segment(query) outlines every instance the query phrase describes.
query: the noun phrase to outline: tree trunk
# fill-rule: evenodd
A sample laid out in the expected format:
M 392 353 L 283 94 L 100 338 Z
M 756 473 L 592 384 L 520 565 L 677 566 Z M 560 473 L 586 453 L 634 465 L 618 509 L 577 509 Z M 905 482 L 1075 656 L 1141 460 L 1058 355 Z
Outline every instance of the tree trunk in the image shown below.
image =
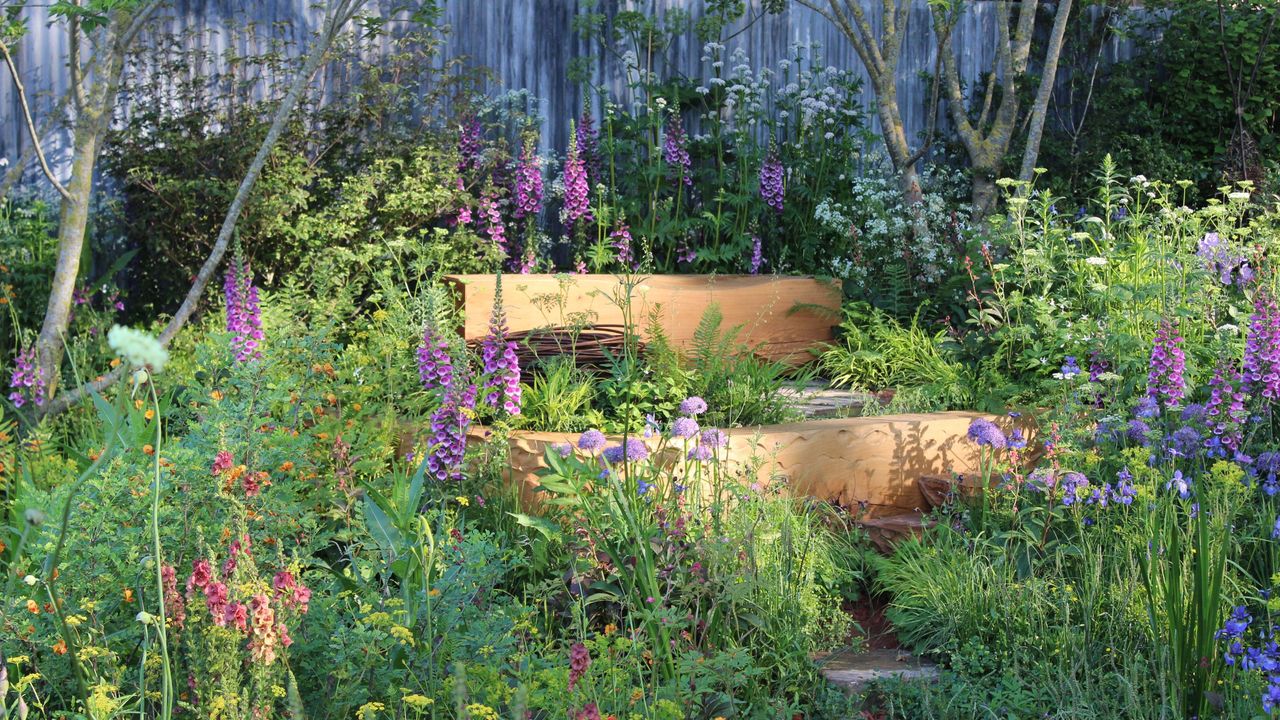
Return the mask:
M 918 161 L 913 158 L 906 136 L 905 129 L 897 103 L 895 78 L 889 77 L 878 83 L 876 89 L 878 112 L 882 134 L 889 157 L 899 177 L 899 183 L 905 201 L 909 206 L 921 203 L 923 199 L 918 170 Z
M 1029 184 L 1033 177 L 1040 147 L 1048 108 L 1056 81 L 1056 75 L 1064 37 L 1072 7 L 1073 0 L 1060 0 L 1046 51 L 1040 85 L 1032 107 L 1027 141 L 1023 156 L 1019 179 Z
M 94 110 L 86 109 L 87 115 L 82 115 L 74 133 L 71 177 L 66 186 L 69 195 L 61 203 L 58 234 L 58 254 L 47 307 L 36 345 L 38 368 L 46 380 L 47 397 L 52 397 L 56 390 L 74 291 L 82 256 L 92 194 L 94 170 L 106 117 L 101 108 L 111 106 L 110 101 Z
M 973 217 L 976 221 L 984 218 L 995 209 L 997 198 L 997 187 L 995 181 L 997 170 L 993 167 L 986 167 L 974 166 L 972 170 L 971 189 L 971 199 L 973 206 Z
M 905 202 L 910 206 L 918 205 L 923 203 L 923 194 L 917 164 L 914 162 L 899 171 L 899 183 Z

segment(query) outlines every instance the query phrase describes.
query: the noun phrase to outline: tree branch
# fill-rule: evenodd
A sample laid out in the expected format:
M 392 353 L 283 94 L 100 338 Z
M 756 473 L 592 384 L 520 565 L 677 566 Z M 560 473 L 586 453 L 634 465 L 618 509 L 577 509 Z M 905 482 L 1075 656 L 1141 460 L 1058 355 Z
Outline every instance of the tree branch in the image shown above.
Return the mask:
M 16 88 L 19 101 L 35 152 L 42 170 L 49 181 L 63 199 L 71 200 L 70 193 L 59 181 L 54 175 L 48 163 L 42 148 L 40 138 L 31 113 L 24 86 L 8 47 L 4 42 L 0 40 L 0 49 Z
M 320 67 L 335 37 L 367 0 L 335 0 L 330 10 L 323 30 L 310 50 L 302 67 L 274 115 L 272 123 L 234 197 L 225 217 L 215 243 L 178 310 L 159 336 L 160 342 L 166 346 L 177 336 L 194 312 L 204 292 L 225 254 L 238 219 L 272 151 L 311 80 Z M 63 393 L 46 404 L 45 416 L 57 414 L 77 403 L 88 393 L 103 390 L 123 376 L 122 365 L 99 379 Z

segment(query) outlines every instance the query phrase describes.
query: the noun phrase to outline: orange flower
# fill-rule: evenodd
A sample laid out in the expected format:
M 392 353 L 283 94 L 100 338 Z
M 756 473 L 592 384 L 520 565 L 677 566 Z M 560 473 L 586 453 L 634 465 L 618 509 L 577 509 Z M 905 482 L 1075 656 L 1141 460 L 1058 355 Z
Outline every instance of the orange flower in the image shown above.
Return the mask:
M 92 461 L 97 461 L 100 457 L 100 452 L 96 450 L 90 450 L 88 454 L 88 458 Z
M 142 449 L 143 453 L 147 455 L 154 455 L 155 449 L 153 445 L 149 444 L 145 444 Z
M 214 390 L 209 393 L 210 398 L 215 401 L 220 401 L 224 398 L 224 394 L 218 390 Z
M 123 596 L 124 602 L 128 603 L 132 603 L 134 599 L 134 594 L 132 588 L 125 588 L 123 591 Z
M 155 414 L 153 409 L 148 409 L 144 415 L 145 419 L 149 421 L 154 418 Z
M 118 358 L 113 358 L 109 363 L 112 368 L 116 368 L 121 364 L 121 360 Z
M 291 461 L 286 461 L 282 463 L 279 469 L 282 472 L 291 472 L 294 468 L 294 463 Z
M 64 640 L 60 640 L 51 647 L 51 648 L 54 653 L 58 655 L 63 655 L 67 653 L 67 648 L 66 644 Z
M 608 623 L 604 628 L 604 633 L 607 635 L 611 635 L 617 631 L 617 626 L 612 623 Z
M 362 409 L 362 403 L 358 402 L 356 402 L 352 404 L 352 408 L 357 412 L 361 411 Z
M 40 614 L 40 609 L 39 605 L 34 599 L 28 599 L 26 605 L 27 610 L 32 614 Z
M 134 403 L 135 409 L 142 409 L 144 403 L 142 399 L 135 399 Z

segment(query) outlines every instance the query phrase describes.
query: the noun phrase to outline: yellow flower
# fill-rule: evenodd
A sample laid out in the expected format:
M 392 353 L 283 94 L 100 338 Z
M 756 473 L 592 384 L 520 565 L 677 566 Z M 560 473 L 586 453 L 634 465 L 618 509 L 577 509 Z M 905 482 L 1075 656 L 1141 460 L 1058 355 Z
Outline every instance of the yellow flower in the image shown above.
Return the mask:
M 8 661 L 16 666 L 19 666 L 25 663 L 29 662 L 29 657 L 24 655 L 20 655 L 16 656 L 12 656 L 8 658 Z
M 357 711 L 357 718 L 360 720 L 368 720 L 376 716 L 377 713 L 385 710 L 385 705 L 380 702 L 372 702 L 362 705 Z
M 474 703 L 466 706 L 466 713 L 474 720 L 500 720 L 497 712 L 485 704 Z
M 403 697 L 402 701 L 407 705 L 418 710 L 422 710 L 429 706 L 435 704 L 433 699 L 420 694 L 410 694 Z
M 464 496 L 458 496 L 454 498 L 458 504 L 464 507 L 469 506 L 469 499 Z
M 437 588 L 432 588 L 428 594 L 431 597 L 436 597 L 440 595 L 440 590 Z
M 406 645 L 413 646 L 415 642 L 412 632 L 409 628 L 397 624 L 392 626 L 387 630 L 391 636 Z

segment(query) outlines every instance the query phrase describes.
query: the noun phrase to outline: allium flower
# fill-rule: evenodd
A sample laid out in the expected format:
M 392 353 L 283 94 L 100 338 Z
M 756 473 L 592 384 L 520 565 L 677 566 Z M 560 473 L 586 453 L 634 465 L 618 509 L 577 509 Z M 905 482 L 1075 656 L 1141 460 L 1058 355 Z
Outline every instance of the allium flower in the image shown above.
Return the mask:
M 1001 429 L 993 422 L 985 418 L 974 418 L 971 422 L 967 434 L 968 438 L 974 441 L 980 446 L 990 447 L 995 450 L 1004 450 L 1007 445 L 1007 438 Z
M 541 161 L 536 152 L 536 137 L 531 135 L 527 137 L 515 170 L 515 208 L 512 215 L 518 219 L 536 216 L 540 209 L 543 197 L 543 180 L 541 166 Z
M 436 329 L 429 323 L 424 329 L 423 338 L 417 352 L 418 367 L 422 384 L 428 390 L 439 387 L 446 387 L 451 384 L 453 376 L 453 366 L 448 343 L 445 339 L 439 336 Z
M 561 220 L 570 227 L 580 220 L 591 222 L 593 219 L 590 208 L 590 187 L 584 163 L 579 152 L 575 133 L 571 133 L 570 143 L 566 157 L 563 176 L 564 200 Z
M 609 464 L 616 464 L 620 462 L 639 462 L 645 460 L 649 455 L 649 450 L 642 440 L 638 438 L 627 438 L 625 444 L 610 446 L 604 450 L 603 457 Z
M 631 246 L 633 241 L 627 224 L 620 222 L 617 228 L 609 236 L 618 261 L 625 266 L 633 269 L 639 269 Z
M 675 420 L 672 425 L 672 436 L 687 439 L 692 438 L 699 433 L 700 428 L 696 420 L 691 417 L 680 417 Z
M 14 369 L 11 375 L 10 386 L 13 391 L 8 397 L 15 407 L 20 407 L 30 400 L 37 406 L 42 406 L 45 399 L 46 385 L 43 369 L 37 365 L 34 348 L 28 348 L 20 352 L 14 361 Z
M 577 444 L 578 448 L 584 451 L 591 452 L 595 452 L 604 448 L 607 443 L 607 439 L 603 433 L 598 430 L 592 429 L 582 433 Z
M 785 170 L 775 150 L 771 148 L 760 169 L 759 178 L 760 194 L 768 206 L 780 213 L 784 210 L 785 186 Z
M 1267 291 L 1259 290 L 1254 301 L 1254 312 L 1250 318 L 1243 364 L 1243 375 L 1246 391 L 1261 396 L 1266 404 L 1280 399 L 1280 311 L 1274 298 Z
M 152 372 L 161 372 L 169 359 L 169 353 L 156 338 L 142 331 L 118 325 L 114 325 L 108 333 L 108 344 L 118 355 L 131 365 L 138 368 L 144 368 Z
M 1166 407 L 1177 406 L 1185 395 L 1184 373 L 1185 369 L 1185 355 L 1181 346 L 1183 339 L 1177 329 L 1177 321 L 1163 320 L 1158 328 L 1151 353 L 1150 368 L 1148 379 L 1148 397 L 1162 401 Z
M 714 449 L 706 445 L 698 444 L 689 450 L 687 454 L 688 459 L 692 461 L 710 461 L 714 456 Z
M 668 166 L 677 170 L 677 180 L 688 186 L 692 184 L 691 175 L 691 160 L 687 148 L 687 137 L 678 113 L 673 113 L 667 122 L 663 148 L 663 159 Z
M 693 417 L 701 414 L 707 411 L 708 407 L 704 399 L 698 396 L 691 396 L 682 401 L 679 406 L 679 410 L 682 415 Z
M 236 361 L 242 363 L 252 359 L 261 357 L 260 346 L 263 338 L 257 288 L 253 283 L 253 275 L 247 264 L 237 255 L 229 261 L 224 280 L 224 287 L 226 322 L 227 331 L 233 334 L 231 345 L 236 354 Z
M 713 428 L 709 428 L 702 431 L 699 438 L 700 445 L 715 449 L 728 447 L 729 443 L 729 436 L 721 430 Z
M 762 250 L 762 242 L 759 235 L 752 235 L 752 252 L 749 267 L 749 272 L 752 276 L 758 274 L 764 262 Z
M 1213 436 L 1205 441 L 1207 447 L 1211 448 L 1210 457 L 1226 457 L 1226 452 L 1222 448 L 1232 451 L 1232 455 L 1241 448 L 1243 423 L 1247 416 L 1245 405 L 1246 396 L 1240 387 L 1241 376 L 1233 361 L 1222 358 L 1215 369 L 1215 373 L 1209 384 L 1211 397 L 1203 410 Z

